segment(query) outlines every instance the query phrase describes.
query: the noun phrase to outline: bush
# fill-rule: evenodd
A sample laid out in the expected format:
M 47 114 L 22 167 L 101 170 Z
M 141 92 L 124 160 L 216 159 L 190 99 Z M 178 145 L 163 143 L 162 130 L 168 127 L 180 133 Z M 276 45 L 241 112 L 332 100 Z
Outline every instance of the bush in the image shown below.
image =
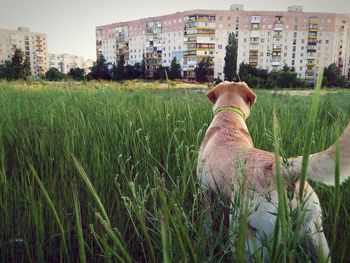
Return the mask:
M 61 73 L 57 68 L 52 67 L 46 72 L 45 77 L 46 79 L 50 81 L 60 81 L 64 79 L 66 77 L 65 74 Z

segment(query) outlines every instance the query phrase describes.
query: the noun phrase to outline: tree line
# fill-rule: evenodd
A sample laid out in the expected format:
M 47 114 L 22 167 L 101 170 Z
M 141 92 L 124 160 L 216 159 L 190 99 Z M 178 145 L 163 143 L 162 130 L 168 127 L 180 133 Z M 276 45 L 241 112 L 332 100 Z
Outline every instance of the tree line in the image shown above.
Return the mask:
M 229 34 L 228 43 L 225 48 L 226 52 L 224 60 L 224 80 L 233 81 L 245 81 L 249 86 L 257 88 L 303 88 L 307 85 L 305 80 L 299 78 L 293 67 L 284 66 L 282 70 L 268 72 L 267 70 L 251 66 L 251 64 L 241 63 L 237 73 L 237 56 L 238 44 L 234 33 Z M 51 81 L 59 81 L 71 79 L 79 81 L 84 80 L 112 80 L 117 81 L 148 78 L 146 68 L 145 58 L 140 62 L 130 65 L 125 62 L 125 58 L 122 54 L 116 64 L 107 63 L 106 59 L 101 54 L 92 67 L 90 72 L 86 74 L 85 70 L 80 68 L 71 68 L 67 75 L 54 68 L 50 68 L 41 78 Z M 7 61 L 2 65 L 0 65 L 0 79 L 14 80 L 23 79 L 27 79 L 31 75 L 30 62 L 28 57 L 24 55 L 20 49 L 16 49 L 11 61 Z M 342 75 L 340 70 L 335 63 L 324 68 L 323 86 L 330 87 L 350 87 L 349 83 L 346 77 Z M 159 80 L 164 80 L 168 79 L 173 80 L 182 78 L 181 65 L 175 56 L 171 62 L 170 67 L 166 66 L 161 66 L 156 69 L 153 74 L 152 79 Z M 207 82 L 212 80 L 214 73 L 212 57 L 203 57 L 194 70 L 195 74 L 195 81 L 202 83 Z M 219 78 L 213 80 L 217 83 L 223 81 Z

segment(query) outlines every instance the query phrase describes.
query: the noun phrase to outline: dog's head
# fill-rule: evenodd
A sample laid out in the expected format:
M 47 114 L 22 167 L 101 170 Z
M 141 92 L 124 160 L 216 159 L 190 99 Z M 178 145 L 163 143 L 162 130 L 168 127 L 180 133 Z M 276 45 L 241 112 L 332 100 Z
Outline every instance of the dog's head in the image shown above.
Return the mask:
M 247 118 L 250 115 L 251 107 L 255 104 L 256 100 L 256 96 L 252 90 L 248 86 L 245 82 L 230 82 L 226 81 L 220 83 L 211 89 L 207 94 L 208 99 L 214 104 L 214 111 L 219 107 L 230 106 L 237 107 L 241 109 L 244 113 Z

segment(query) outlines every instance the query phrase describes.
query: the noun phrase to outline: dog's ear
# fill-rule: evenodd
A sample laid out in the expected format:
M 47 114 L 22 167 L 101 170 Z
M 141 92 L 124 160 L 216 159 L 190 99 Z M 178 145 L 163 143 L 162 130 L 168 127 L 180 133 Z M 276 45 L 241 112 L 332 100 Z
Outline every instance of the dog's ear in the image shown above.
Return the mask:
M 209 99 L 214 105 L 217 99 L 214 89 L 211 89 L 207 94 L 208 99 Z
M 244 93 L 243 98 L 244 98 L 246 103 L 251 107 L 255 104 L 256 100 L 256 96 L 255 94 L 249 87 L 245 82 L 242 82 L 240 83 L 243 89 L 244 89 Z
M 246 94 L 246 100 L 247 104 L 251 107 L 255 104 L 256 100 L 256 96 L 249 88 Z

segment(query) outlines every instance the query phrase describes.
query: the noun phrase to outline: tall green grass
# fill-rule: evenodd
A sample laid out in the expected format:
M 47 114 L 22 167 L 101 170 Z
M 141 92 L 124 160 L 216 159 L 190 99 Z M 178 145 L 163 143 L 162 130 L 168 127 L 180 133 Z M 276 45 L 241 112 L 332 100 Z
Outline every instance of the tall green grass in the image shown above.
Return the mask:
M 224 262 L 244 257 L 235 250 L 227 240 L 224 227 L 219 234 L 208 238 L 205 213 L 199 204 L 199 187 L 196 177 L 196 165 L 197 151 L 212 117 L 211 106 L 202 90 L 158 89 L 131 89 L 111 88 L 103 83 L 87 87 L 56 87 L 0 82 L 0 261 L 31 262 L 76 261 L 102 262 L 111 261 L 164 262 L 184 261 L 191 262 Z M 280 142 L 279 147 L 285 156 L 302 155 L 311 101 L 310 97 L 279 95 L 257 90 L 258 101 L 247 123 L 256 147 L 270 151 L 274 150 L 274 135 L 272 114 L 274 105 L 278 121 Z M 349 261 L 350 231 L 350 186 L 349 182 L 339 188 L 335 196 L 333 188 L 313 184 L 320 199 L 324 214 L 324 229 L 332 251 L 333 262 Z M 309 152 L 316 152 L 336 142 L 337 129 L 342 130 L 350 119 L 350 91 L 321 95 Z M 334 202 L 339 204 L 335 210 Z M 290 251 L 289 256 L 296 252 Z

